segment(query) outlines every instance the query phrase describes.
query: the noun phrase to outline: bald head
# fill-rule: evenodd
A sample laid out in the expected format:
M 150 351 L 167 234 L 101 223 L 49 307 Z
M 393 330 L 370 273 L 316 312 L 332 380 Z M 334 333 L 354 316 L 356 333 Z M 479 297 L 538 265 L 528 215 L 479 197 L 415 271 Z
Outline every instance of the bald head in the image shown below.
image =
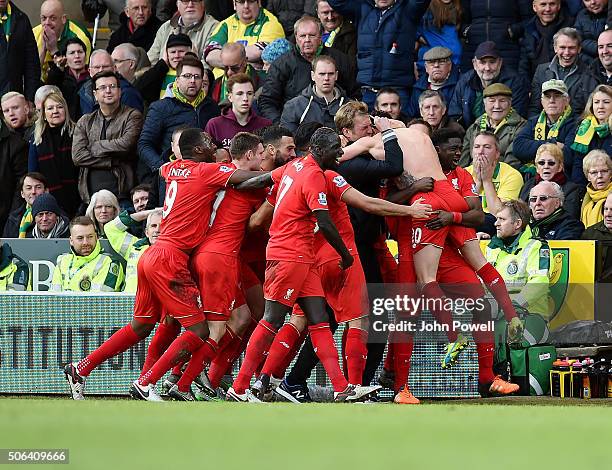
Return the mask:
M 41 24 L 44 29 L 52 29 L 57 35 L 59 37 L 67 20 L 64 10 L 64 6 L 61 0 L 47 0 L 42 3 L 40 11 L 40 16 Z

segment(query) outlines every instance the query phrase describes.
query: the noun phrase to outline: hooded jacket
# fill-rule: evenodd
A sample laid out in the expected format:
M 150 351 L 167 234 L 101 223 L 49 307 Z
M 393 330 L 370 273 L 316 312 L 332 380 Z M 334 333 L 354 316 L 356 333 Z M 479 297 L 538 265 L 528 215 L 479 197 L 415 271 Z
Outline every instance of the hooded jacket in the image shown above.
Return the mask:
M 310 84 L 300 95 L 288 101 L 284 107 L 280 122 L 281 126 L 285 127 L 291 131 L 294 132 L 301 123 L 318 122 L 329 128 L 335 129 L 334 117 L 338 110 L 348 99 L 339 87 L 335 87 L 334 92 L 334 98 L 328 103 L 325 98 L 319 96 L 315 93 L 314 84 Z

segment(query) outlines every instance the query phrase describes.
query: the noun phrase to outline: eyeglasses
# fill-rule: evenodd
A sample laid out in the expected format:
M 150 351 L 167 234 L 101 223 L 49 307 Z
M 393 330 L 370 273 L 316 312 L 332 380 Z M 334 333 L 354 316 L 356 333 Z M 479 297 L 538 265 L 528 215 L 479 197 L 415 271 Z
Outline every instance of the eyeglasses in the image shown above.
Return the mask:
M 550 199 L 557 199 L 560 197 L 554 196 L 542 195 L 540 196 L 530 196 L 529 199 L 529 203 L 535 203 L 539 201 L 541 202 L 545 202 L 549 200 Z
M 226 72 L 229 71 L 233 72 L 234 73 L 239 73 L 243 67 L 244 65 L 244 63 L 239 63 L 241 64 L 237 64 L 228 66 L 224 66 L 223 68 Z
M 233 1 L 237 4 L 245 4 L 247 3 L 252 4 L 259 3 L 259 0 L 235 0 Z
M 589 176 L 596 177 L 600 175 L 605 176 L 609 174 L 610 170 L 608 169 L 605 169 L 601 170 L 591 170 L 588 172 Z
M 181 77 L 188 81 L 193 79 L 194 81 L 198 81 L 203 79 L 203 76 L 198 74 L 184 73 L 179 76 Z
M 94 90 L 97 91 L 104 91 L 109 90 L 113 91 L 117 89 L 119 85 L 115 84 L 111 84 L 109 85 L 101 85 L 95 88 Z
M 539 166 L 548 166 L 552 167 L 556 165 L 557 163 L 557 162 L 553 160 L 545 161 L 544 161 L 540 160 L 542 161 L 538 161 L 535 163 Z

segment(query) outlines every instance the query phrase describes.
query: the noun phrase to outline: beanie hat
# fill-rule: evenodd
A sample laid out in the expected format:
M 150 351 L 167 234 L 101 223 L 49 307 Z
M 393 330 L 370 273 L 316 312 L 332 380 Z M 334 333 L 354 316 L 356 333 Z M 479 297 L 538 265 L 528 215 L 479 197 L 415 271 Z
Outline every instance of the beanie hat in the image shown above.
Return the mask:
M 166 49 L 171 47 L 180 46 L 185 46 L 191 48 L 192 46 L 192 42 L 190 38 L 186 34 L 180 33 L 178 34 L 171 34 L 168 39 L 166 45 Z
M 43 212 L 51 212 L 60 215 L 62 211 L 53 195 L 49 193 L 43 193 L 37 196 L 32 205 L 32 216 L 35 217 L 38 213 Z
M 283 55 L 291 50 L 292 44 L 287 40 L 283 38 L 278 38 L 266 46 L 263 51 L 261 56 L 262 60 L 269 63 L 273 62 Z

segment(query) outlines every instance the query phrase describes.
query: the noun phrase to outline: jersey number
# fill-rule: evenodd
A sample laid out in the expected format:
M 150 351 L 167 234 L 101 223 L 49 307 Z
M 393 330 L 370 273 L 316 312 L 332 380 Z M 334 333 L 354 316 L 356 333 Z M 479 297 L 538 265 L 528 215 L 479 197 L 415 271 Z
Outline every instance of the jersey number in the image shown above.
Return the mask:
M 286 194 L 292 185 L 294 181 L 290 176 L 284 175 L 281 180 L 280 184 L 277 198 L 275 206 L 275 210 L 278 207 L 283 198 Z
M 166 218 L 169 214 L 171 210 L 176 199 L 178 188 L 178 184 L 176 180 L 173 180 L 167 188 L 165 197 L 164 206 L 162 213 L 162 218 Z
M 412 247 L 415 248 L 418 246 L 421 241 L 422 237 L 422 229 L 419 227 L 412 229 Z

